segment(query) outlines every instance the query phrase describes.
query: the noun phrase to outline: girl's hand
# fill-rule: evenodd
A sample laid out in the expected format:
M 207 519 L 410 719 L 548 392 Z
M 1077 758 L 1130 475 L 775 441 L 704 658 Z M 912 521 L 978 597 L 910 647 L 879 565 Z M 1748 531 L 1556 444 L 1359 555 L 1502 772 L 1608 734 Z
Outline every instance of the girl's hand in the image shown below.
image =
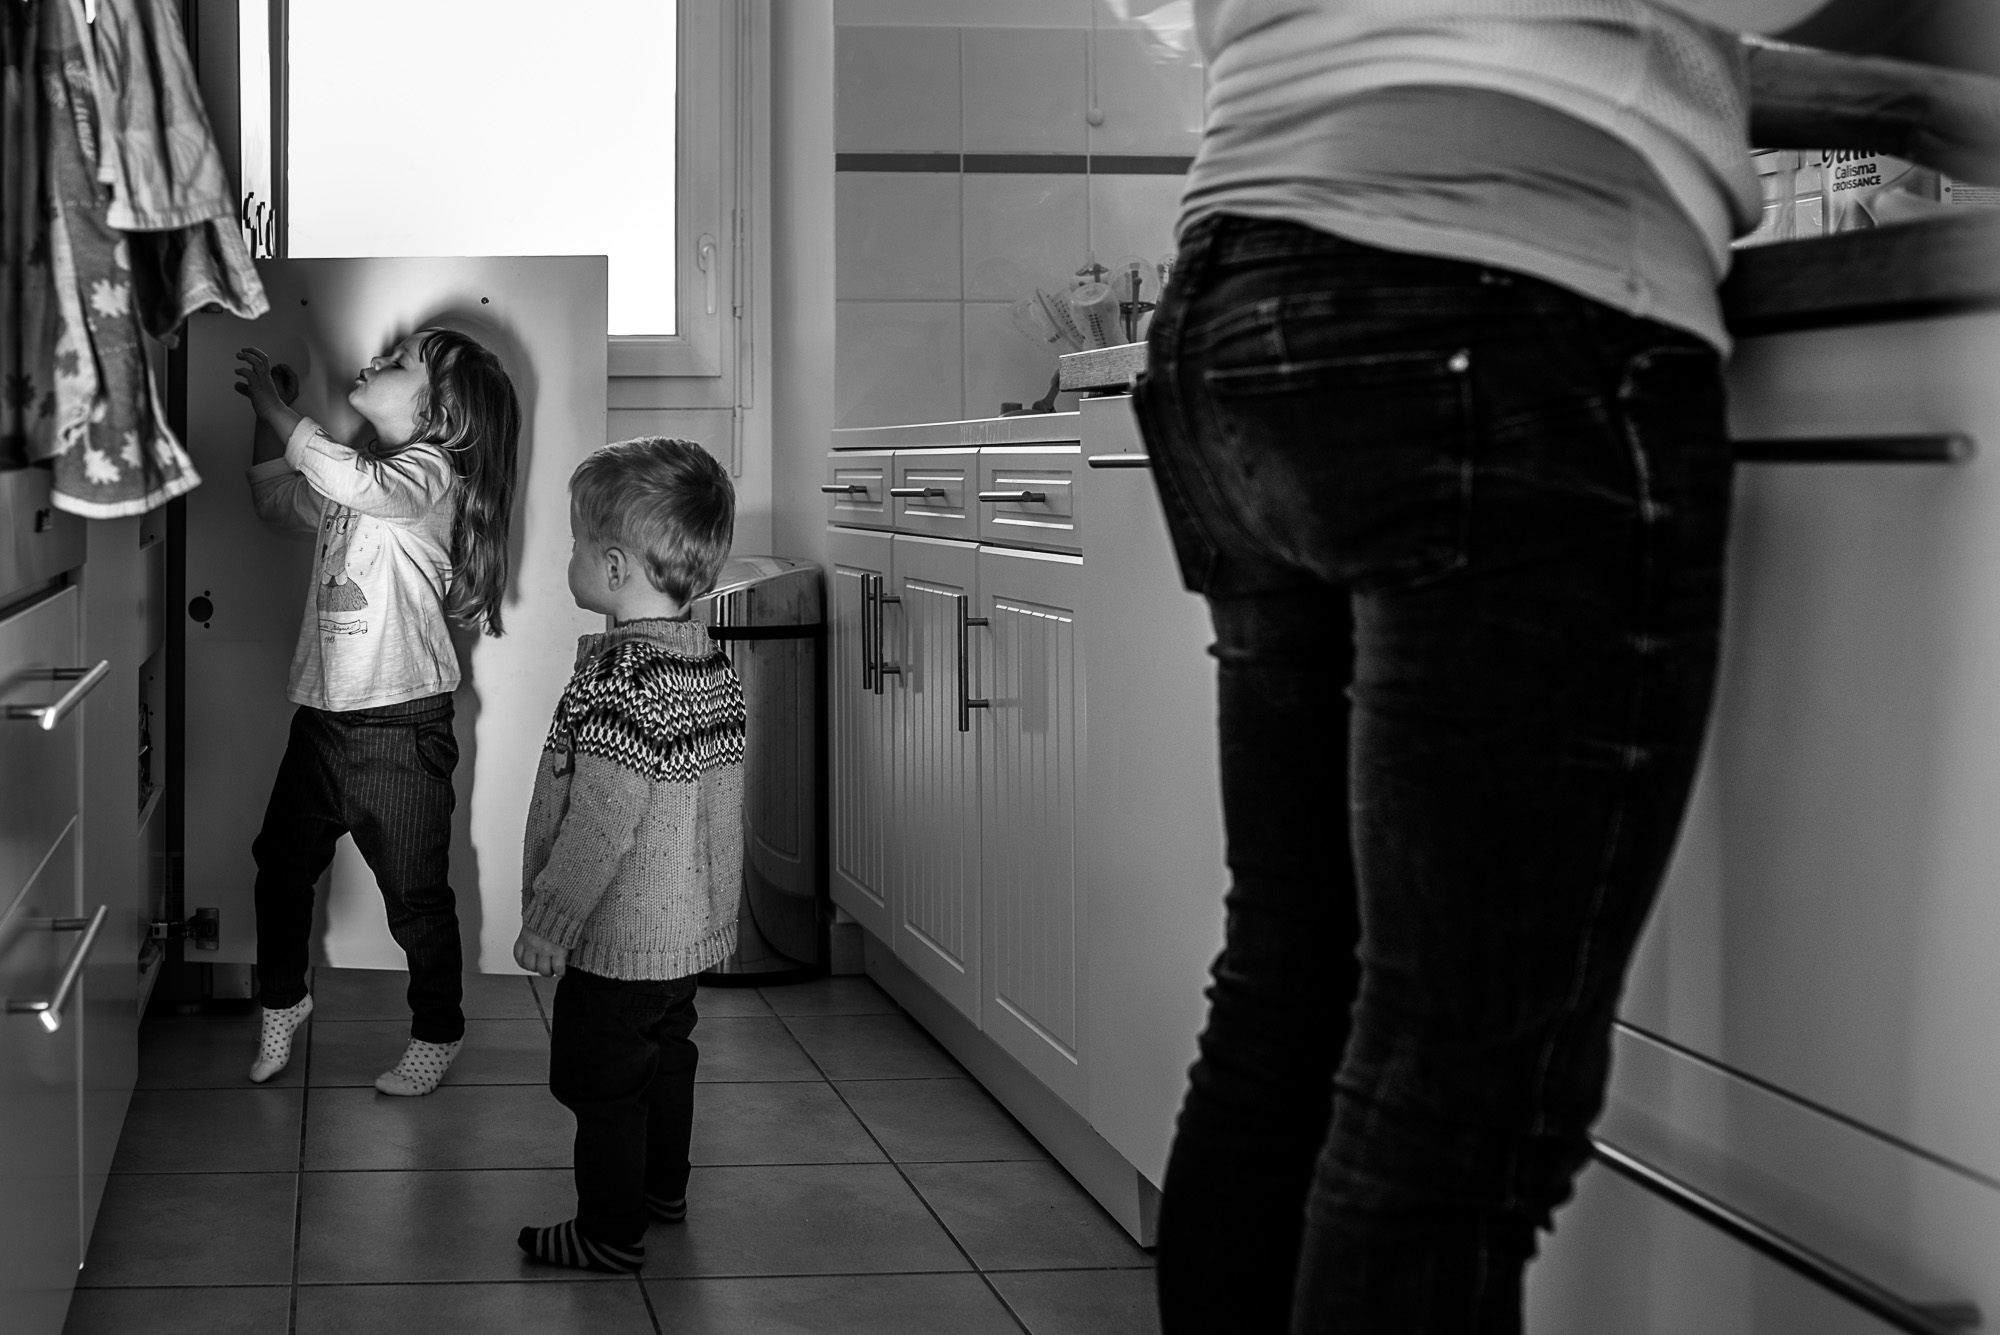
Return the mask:
M 565 973 L 567 952 L 565 948 L 524 927 L 520 930 L 513 952 L 517 965 L 541 976 L 560 977 Z
M 261 349 L 252 347 L 239 350 L 237 357 L 242 364 L 236 370 L 236 391 L 250 399 L 253 409 L 262 418 L 275 409 L 288 406 L 296 400 L 299 392 L 298 378 L 292 368 L 282 363 L 273 364 Z

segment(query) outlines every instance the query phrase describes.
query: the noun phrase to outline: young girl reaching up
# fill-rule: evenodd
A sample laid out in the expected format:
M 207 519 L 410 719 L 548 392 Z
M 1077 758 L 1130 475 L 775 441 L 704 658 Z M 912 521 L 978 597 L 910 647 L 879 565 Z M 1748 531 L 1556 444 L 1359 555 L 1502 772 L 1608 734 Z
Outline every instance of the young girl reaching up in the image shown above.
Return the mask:
M 435 1088 L 459 1049 L 463 1028 L 459 929 L 447 876 L 456 763 L 452 695 L 461 677 L 448 619 L 500 635 L 520 409 L 500 360 L 464 333 L 434 328 L 417 331 L 359 372 L 347 397 L 369 428 L 354 445 L 340 443 L 291 407 L 297 377 L 256 348 L 242 349 L 237 376 L 258 417 L 250 482 L 257 513 L 267 522 L 320 535 L 290 675 L 288 697 L 298 705 L 260 833 L 253 844 L 262 1028 L 249 1079 L 262 1083 L 287 1065 L 293 1034 L 313 1009 L 305 981 L 314 892 L 342 833 L 349 833 L 382 889 L 390 932 L 408 957 L 411 1038 L 403 1057 L 374 1083 L 384 1094 L 423 1095 Z

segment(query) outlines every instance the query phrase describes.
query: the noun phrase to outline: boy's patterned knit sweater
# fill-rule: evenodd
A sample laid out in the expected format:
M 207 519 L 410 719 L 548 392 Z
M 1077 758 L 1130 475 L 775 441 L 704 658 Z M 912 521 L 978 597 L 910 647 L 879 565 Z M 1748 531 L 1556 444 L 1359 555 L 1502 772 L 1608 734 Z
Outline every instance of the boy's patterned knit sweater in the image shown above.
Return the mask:
M 568 963 L 593 974 L 620 979 L 670 979 L 692 975 L 721 961 L 735 948 L 742 863 L 741 813 L 745 712 L 740 681 L 705 627 L 685 620 L 646 619 L 580 639 L 577 667 L 560 700 L 538 766 L 524 844 L 523 924 L 568 951 Z

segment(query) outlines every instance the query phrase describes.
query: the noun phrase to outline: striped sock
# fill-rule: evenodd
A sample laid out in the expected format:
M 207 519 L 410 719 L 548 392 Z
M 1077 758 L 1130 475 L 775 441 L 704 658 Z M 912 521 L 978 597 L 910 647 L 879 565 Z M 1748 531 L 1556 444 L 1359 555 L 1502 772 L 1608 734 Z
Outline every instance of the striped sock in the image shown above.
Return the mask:
M 685 1195 L 671 1200 L 648 1191 L 645 1195 L 645 1203 L 648 1214 L 657 1221 L 669 1223 L 678 1223 L 685 1221 L 687 1209 L 687 1203 Z
M 573 1219 L 547 1228 L 523 1227 L 518 1236 L 518 1245 L 531 1258 L 545 1263 L 573 1268 L 616 1273 L 631 1273 L 639 1270 L 644 1260 L 644 1247 L 619 1247 L 589 1239 L 580 1233 Z

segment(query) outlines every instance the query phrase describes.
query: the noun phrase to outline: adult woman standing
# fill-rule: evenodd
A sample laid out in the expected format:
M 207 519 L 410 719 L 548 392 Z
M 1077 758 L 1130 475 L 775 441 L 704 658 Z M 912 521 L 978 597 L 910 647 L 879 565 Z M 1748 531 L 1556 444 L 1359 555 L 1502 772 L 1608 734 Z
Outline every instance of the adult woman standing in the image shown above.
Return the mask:
M 1991 180 L 2000 104 L 1989 80 L 1752 42 L 1656 0 L 1196 0 L 1196 25 L 1210 67 L 1205 132 L 1184 199 L 1175 285 L 1152 327 L 1149 370 L 1135 398 L 1186 583 L 1209 598 L 1215 626 L 1230 871 L 1227 939 L 1167 1174 L 1158 1274 L 1165 1328 L 1419 1334 L 1518 1331 L 1524 1265 L 1584 1161 L 1608 1072 L 1610 1027 L 1627 965 L 1674 845 L 1706 723 L 1717 656 L 1731 473 L 1720 370 L 1729 345 L 1715 290 L 1760 204 L 1748 146 L 1879 148 Z

